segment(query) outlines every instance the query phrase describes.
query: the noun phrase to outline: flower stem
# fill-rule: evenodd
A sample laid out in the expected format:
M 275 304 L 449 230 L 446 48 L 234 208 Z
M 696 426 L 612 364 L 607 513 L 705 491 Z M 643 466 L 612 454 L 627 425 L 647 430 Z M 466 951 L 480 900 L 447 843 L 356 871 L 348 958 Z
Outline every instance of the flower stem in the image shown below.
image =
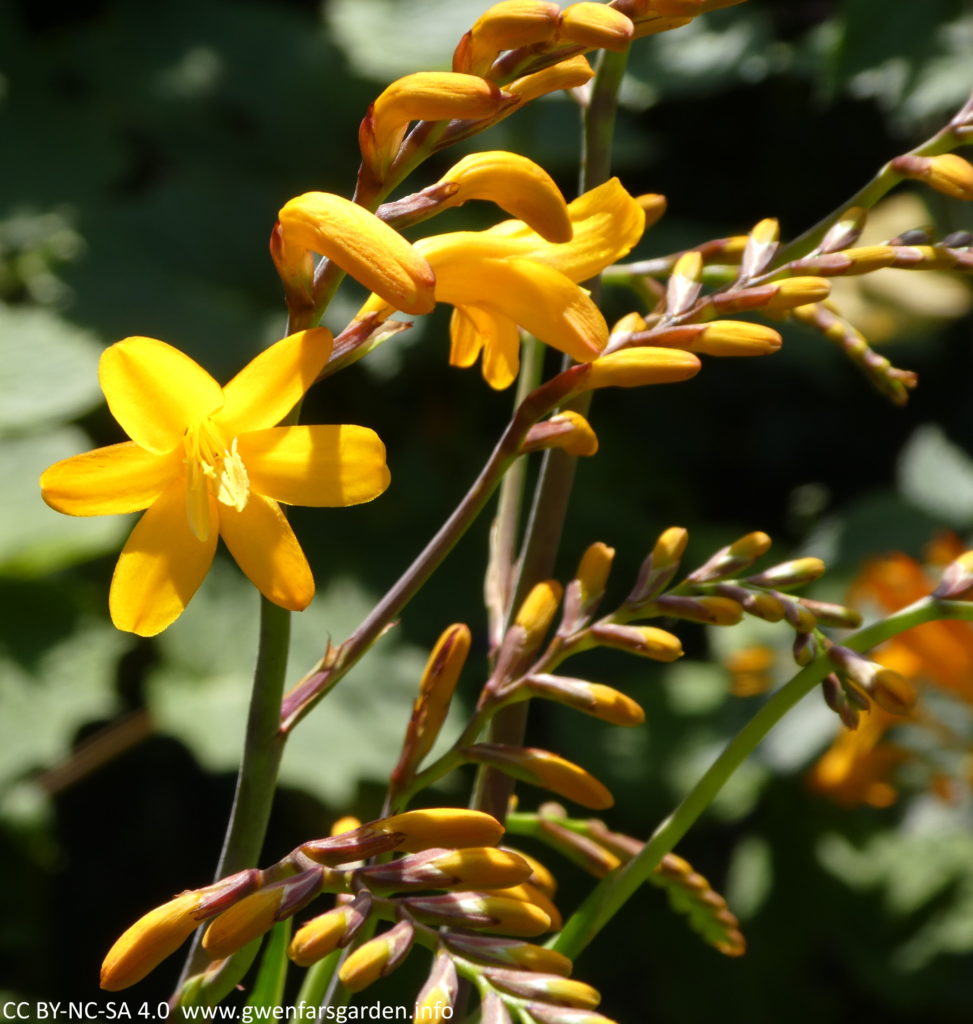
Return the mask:
M 818 685 L 833 667 L 826 655 L 821 655 L 774 694 L 732 740 L 668 818 L 661 823 L 636 857 L 604 878 L 593 890 L 550 945 L 573 959 L 582 951 L 635 892 L 708 807 L 731 776 L 789 710 Z M 842 641 L 843 645 L 860 652 L 866 651 L 905 630 L 930 621 L 947 618 L 973 620 L 973 603 L 945 602 L 926 597 L 883 620 L 861 630 Z
M 219 879 L 256 864 L 260 854 L 275 792 L 284 739 L 279 730 L 279 718 L 287 665 L 290 635 L 290 612 L 261 597 L 258 650 L 243 751 L 231 813 L 215 877 Z M 180 988 L 188 977 L 202 968 L 208 960 L 200 949 L 198 931 L 179 982 Z

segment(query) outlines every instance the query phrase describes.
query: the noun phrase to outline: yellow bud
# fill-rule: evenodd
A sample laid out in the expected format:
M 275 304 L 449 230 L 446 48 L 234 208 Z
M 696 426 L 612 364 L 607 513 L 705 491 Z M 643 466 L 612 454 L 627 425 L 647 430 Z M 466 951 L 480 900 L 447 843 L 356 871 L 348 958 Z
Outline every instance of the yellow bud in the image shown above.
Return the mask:
M 561 39 L 587 47 L 604 49 L 619 52 L 625 52 L 634 34 L 633 22 L 622 13 L 601 3 L 579 2 L 568 6 L 561 14 L 561 22 L 558 34 Z
M 553 896 L 557 888 L 557 882 L 550 870 L 541 862 L 532 856 L 521 851 L 514 851 L 525 861 L 531 869 L 531 874 L 528 880 L 537 888 L 549 896 Z
M 483 972 L 493 986 L 511 995 L 524 999 L 531 999 L 584 1010 L 593 1010 L 600 1002 L 600 994 L 591 986 L 573 979 L 557 976 L 548 976 L 527 972 L 502 969 L 486 968 Z M 573 1015 L 570 1020 L 578 1020 Z
M 853 248 L 845 250 L 840 254 L 852 261 L 852 265 L 845 273 L 850 274 L 857 274 L 866 273 L 889 266 L 896 261 L 896 251 L 893 247 L 885 245 L 872 245 Z
M 492 151 L 471 154 L 460 160 L 440 180 L 440 184 L 449 182 L 458 186 L 457 192 L 442 203 L 441 208 L 458 206 L 472 199 L 490 200 L 526 224 L 550 242 L 563 243 L 571 241 L 573 230 L 566 202 L 554 181 L 542 167 L 525 157 L 507 151 Z
M 278 213 L 284 261 L 301 260 L 310 252 L 316 252 L 330 259 L 366 287 L 380 296 L 397 309 L 414 314 L 429 313 L 435 305 L 433 271 L 425 259 L 395 230 L 364 208 L 340 196 L 319 192 L 310 192 L 290 200 Z
M 384 933 L 366 942 L 352 952 L 341 965 L 338 972 L 341 980 L 352 992 L 359 992 L 380 978 L 390 973 L 402 962 L 411 947 L 414 936 L 414 927 L 407 921 L 403 920 Z
M 699 360 L 690 353 L 675 349 L 640 347 L 620 350 L 599 357 L 591 363 L 589 372 L 581 378 L 577 388 L 579 392 L 610 386 L 629 387 L 682 381 L 694 376 L 700 368 Z
M 667 206 L 666 196 L 649 193 L 636 196 L 635 200 L 645 213 L 645 227 L 646 231 L 656 223 L 665 213 Z
M 197 891 L 189 891 L 150 911 L 124 932 L 112 946 L 102 963 L 100 987 L 109 991 L 118 991 L 139 982 L 182 944 L 200 923 L 194 917 L 203 895 Z
M 455 119 L 480 120 L 497 114 L 511 100 L 496 85 L 476 75 L 451 72 L 418 72 L 400 78 L 387 87 L 375 100 L 361 126 L 359 140 L 363 158 L 374 174 L 380 178 L 398 150 L 410 123 L 414 121 L 445 121 Z
M 665 662 L 673 662 L 683 655 L 681 643 L 677 637 L 666 631 L 655 627 L 626 625 L 605 624 L 593 626 L 589 631 L 593 641 L 600 645 L 621 649 L 637 655 Z
M 577 55 L 547 68 L 521 77 L 504 87 L 505 93 L 517 97 L 519 106 L 552 92 L 576 88 L 586 84 L 594 76 L 594 72 L 584 55 Z
M 531 937 L 549 930 L 552 919 L 539 907 L 526 901 L 492 893 L 461 892 L 434 896 L 406 897 L 402 902 L 416 918 L 424 923 L 474 929 L 478 931 Z
M 909 714 L 915 705 L 917 698 L 916 690 L 906 678 L 893 670 L 882 667 L 873 676 L 868 692 L 878 705 L 890 713 L 903 716 Z
M 580 561 L 576 573 L 576 578 L 580 584 L 583 605 L 587 607 L 600 598 L 604 592 L 614 556 L 615 550 L 601 542 L 595 542 L 587 548 Z
M 471 889 L 485 888 L 490 889 L 503 888 L 525 882 L 531 875 L 531 867 L 524 858 L 512 851 L 498 849 L 494 847 L 481 847 L 451 850 L 435 860 L 435 867 L 444 874 L 452 878 L 450 885 Z
M 534 910 L 541 911 L 548 919 L 548 924 L 544 930 L 557 931 L 562 927 L 562 916 L 550 897 L 545 893 L 529 883 L 522 883 L 514 886 L 496 890 L 489 895 L 499 898 L 505 898 L 526 904 Z
M 755 242 L 761 245 L 766 245 L 777 242 L 780 234 L 779 229 L 779 224 L 776 218 L 765 218 L 756 224 L 749 235 Z
M 359 819 L 353 816 L 347 815 L 336 820 L 332 825 L 329 831 L 330 836 L 337 836 L 349 831 L 360 828 L 362 823 Z
M 926 179 L 933 188 L 951 197 L 966 200 L 973 200 L 973 166 L 965 159 L 953 153 L 946 153 L 931 157 Z
M 807 304 L 822 301 L 827 298 L 831 290 L 831 285 L 829 281 L 823 278 L 811 276 L 803 276 L 784 279 L 778 284 L 776 293 L 759 308 L 767 310 L 779 310 L 788 309 Z
M 644 318 L 638 312 L 632 312 L 625 315 L 615 323 L 611 332 L 613 336 L 617 334 L 631 334 L 641 332 L 647 330 L 647 324 Z
M 327 956 L 341 945 L 349 927 L 349 913 L 347 907 L 339 906 L 308 921 L 297 930 L 288 948 L 288 957 L 299 966 L 308 967 Z
M 524 648 L 534 648 L 543 638 L 559 606 L 563 592 L 560 584 L 553 580 L 537 583 L 530 591 L 518 610 L 513 624 L 525 630 Z
M 478 75 L 485 73 L 501 51 L 545 42 L 553 38 L 556 33 L 560 11 L 558 5 L 537 0 L 502 0 L 489 8 L 479 17 L 454 54 L 453 68 Z
M 203 936 L 202 945 L 209 956 L 215 960 L 227 957 L 270 929 L 274 925 L 285 894 L 285 888 L 276 885 L 261 889 L 230 907 L 210 924 Z
M 782 344 L 780 334 L 771 328 L 762 325 L 733 320 L 724 321 L 716 320 L 705 325 L 692 348 L 696 351 L 715 356 L 755 356 L 769 354 L 777 351 Z
M 672 527 L 665 530 L 658 538 L 651 554 L 653 568 L 658 569 L 676 565 L 681 561 L 688 542 L 688 532 L 685 528 L 677 527 Z
M 672 270 L 672 276 L 685 278 L 692 281 L 697 282 L 702 278 L 703 262 L 702 254 L 696 250 L 690 250 L 682 254 L 676 261 Z
M 530 428 L 519 450 L 524 454 L 545 449 L 558 448 L 572 455 L 583 457 L 594 455 L 598 449 L 598 441 L 597 436 L 585 417 L 571 410 L 565 410 L 554 415 Z
M 396 848 L 404 852 L 416 852 L 434 847 L 459 847 L 495 845 L 503 834 L 504 827 L 492 816 L 478 811 L 450 808 L 435 808 L 420 810 L 408 811 L 371 823 L 370 827 L 377 831 L 388 833 L 401 833 L 403 838 Z
M 607 722 L 622 726 L 635 726 L 643 723 L 645 718 L 643 709 L 633 700 L 619 691 L 605 685 L 572 678 L 541 674 L 529 677 L 525 682 L 532 693 L 562 703 Z
M 728 546 L 727 553 L 732 559 L 743 559 L 751 562 L 763 556 L 772 546 L 772 538 L 763 531 L 755 531 L 741 537 Z

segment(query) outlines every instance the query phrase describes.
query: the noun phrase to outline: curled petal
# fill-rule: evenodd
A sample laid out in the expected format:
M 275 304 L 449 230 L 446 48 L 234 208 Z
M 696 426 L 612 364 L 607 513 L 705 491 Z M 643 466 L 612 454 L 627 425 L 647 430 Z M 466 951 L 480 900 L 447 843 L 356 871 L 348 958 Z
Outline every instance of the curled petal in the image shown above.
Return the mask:
M 292 611 L 304 610 L 314 596 L 314 584 L 309 565 L 291 528 L 276 502 L 259 494 L 251 493 L 245 508 L 241 511 L 223 504 L 219 506 L 220 531 L 231 553 L 244 573 L 269 601 Z
M 111 412 L 132 440 L 150 452 L 161 454 L 169 452 L 180 443 L 187 425 L 196 423 L 220 409 L 223 403 L 223 393 L 218 383 L 192 359 L 177 349 L 159 340 L 143 337 L 128 337 L 103 351 L 99 365 L 99 379 Z
M 419 120 L 436 121 L 459 119 L 482 119 L 498 113 L 510 99 L 496 85 L 476 75 L 451 72 L 418 72 L 400 78 L 387 87 L 376 99 L 362 123 L 359 138 L 363 156 L 375 171 L 381 173 L 393 158 L 403 139 L 410 122 Z
M 237 374 L 224 388 L 225 404 L 215 419 L 229 440 L 244 430 L 250 431 L 273 426 L 280 422 L 302 397 L 315 380 L 327 361 L 332 349 L 332 333 L 323 327 L 295 333 L 279 341 L 262 352 Z
M 434 306 L 433 290 L 434 278 L 428 265 L 401 235 L 366 209 L 342 197 L 328 193 L 309 192 L 290 200 L 279 212 L 283 244 L 289 250 L 307 250 L 316 252 L 332 260 L 368 288 L 400 310 L 413 314 L 428 313 Z
M 576 88 L 584 85 L 593 77 L 594 72 L 584 55 L 577 55 L 547 68 L 521 77 L 504 87 L 506 92 L 516 97 L 520 106 L 551 92 Z
M 491 151 L 467 155 L 456 164 L 441 178 L 441 183 L 452 182 L 459 186 L 458 191 L 443 203 L 443 207 L 460 205 L 471 199 L 483 199 L 493 201 L 508 213 L 522 220 L 549 242 L 570 242 L 573 230 L 564 198 L 550 175 L 536 163 L 518 154 L 502 151 Z
M 451 340 L 450 365 L 466 367 L 472 365 L 481 349 L 483 353 L 482 372 L 485 380 L 496 390 L 506 389 L 516 378 L 520 363 L 520 335 L 516 323 L 508 317 L 496 312 L 469 306 L 455 308 L 450 327 Z
M 62 513 L 81 516 L 127 513 L 145 509 L 157 499 L 179 470 L 181 452 L 163 456 L 148 452 L 131 441 L 101 448 L 63 460 L 48 468 L 41 477 L 42 496 L 48 505 Z
M 557 30 L 560 11 L 558 4 L 537 0 L 501 0 L 489 8 L 479 17 L 454 54 L 454 69 L 479 74 L 485 73 L 501 51 L 508 50 L 543 42 L 553 39 Z
M 591 360 L 602 350 L 607 342 L 608 332 L 604 319 L 593 301 L 566 276 L 550 266 L 527 259 L 468 258 L 462 250 L 457 250 L 454 258 L 435 263 L 437 278 L 437 298 L 454 305 L 476 306 L 489 312 L 497 312 L 522 326 L 541 340 L 580 361 Z
M 385 447 L 375 432 L 367 428 L 353 425 L 303 425 L 272 428 L 240 434 L 238 441 L 240 456 L 246 466 L 252 490 L 280 502 L 311 507 L 343 507 L 370 501 L 385 490 L 391 480 L 385 461 Z
M 109 602 L 112 620 L 117 628 L 144 636 L 152 636 L 162 631 L 180 615 L 205 577 L 214 556 L 217 538 L 215 497 L 209 499 L 210 528 L 206 540 L 199 540 L 192 531 L 187 513 L 186 479 L 180 477 L 173 481 L 139 521 L 122 550 L 112 579 Z

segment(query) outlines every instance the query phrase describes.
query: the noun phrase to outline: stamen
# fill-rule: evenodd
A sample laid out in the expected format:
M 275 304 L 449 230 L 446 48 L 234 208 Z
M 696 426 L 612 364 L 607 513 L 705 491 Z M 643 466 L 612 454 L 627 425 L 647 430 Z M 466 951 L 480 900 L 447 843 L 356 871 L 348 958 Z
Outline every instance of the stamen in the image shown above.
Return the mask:
M 243 511 L 248 502 L 250 490 L 248 475 L 244 464 L 238 452 L 237 438 L 234 437 L 229 450 L 224 449 L 222 460 L 222 468 L 219 478 L 218 500 L 225 505 L 235 508 L 239 512 Z

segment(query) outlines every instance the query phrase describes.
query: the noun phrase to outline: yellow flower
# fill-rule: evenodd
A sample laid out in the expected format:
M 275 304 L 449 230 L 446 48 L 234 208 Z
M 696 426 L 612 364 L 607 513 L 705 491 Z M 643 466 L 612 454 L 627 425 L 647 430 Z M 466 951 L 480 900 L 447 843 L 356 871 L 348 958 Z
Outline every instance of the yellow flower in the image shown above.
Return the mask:
M 577 283 L 590 279 L 629 252 L 641 236 L 645 222 L 645 211 L 614 178 L 567 205 L 573 232 L 570 242 L 550 243 L 521 220 L 509 220 L 483 232 L 458 232 L 429 237 L 415 243 L 415 249 L 428 261 L 436 275 L 435 300 L 456 306 L 451 326 L 451 365 L 470 366 L 483 351 L 482 375 L 493 388 L 504 389 L 515 379 L 519 366 L 519 327 L 582 363 L 596 358 L 608 342 L 608 328 L 597 306 Z M 394 310 L 387 301 L 373 295 L 358 314 L 360 318 L 372 312 L 384 318 Z
M 120 629 L 151 637 L 170 625 L 185 608 L 211 565 L 220 534 L 244 573 L 268 599 L 288 609 L 303 610 L 313 597 L 314 585 L 308 563 L 278 503 L 341 507 L 371 500 L 385 489 L 389 481 L 382 443 L 372 430 L 355 426 L 276 426 L 302 397 L 326 362 L 331 350 L 331 333 L 319 328 L 291 335 L 261 353 L 224 388 L 185 354 L 163 342 L 145 337 L 130 337 L 104 350 L 98 372 L 110 410 L 132 440 L 69 458 L 50 467 L 40 478 L 44 500 L 57 511 L 82 516 L 146 511 L 123 548 L 112 581 L 109 603 L 113 622 Z

